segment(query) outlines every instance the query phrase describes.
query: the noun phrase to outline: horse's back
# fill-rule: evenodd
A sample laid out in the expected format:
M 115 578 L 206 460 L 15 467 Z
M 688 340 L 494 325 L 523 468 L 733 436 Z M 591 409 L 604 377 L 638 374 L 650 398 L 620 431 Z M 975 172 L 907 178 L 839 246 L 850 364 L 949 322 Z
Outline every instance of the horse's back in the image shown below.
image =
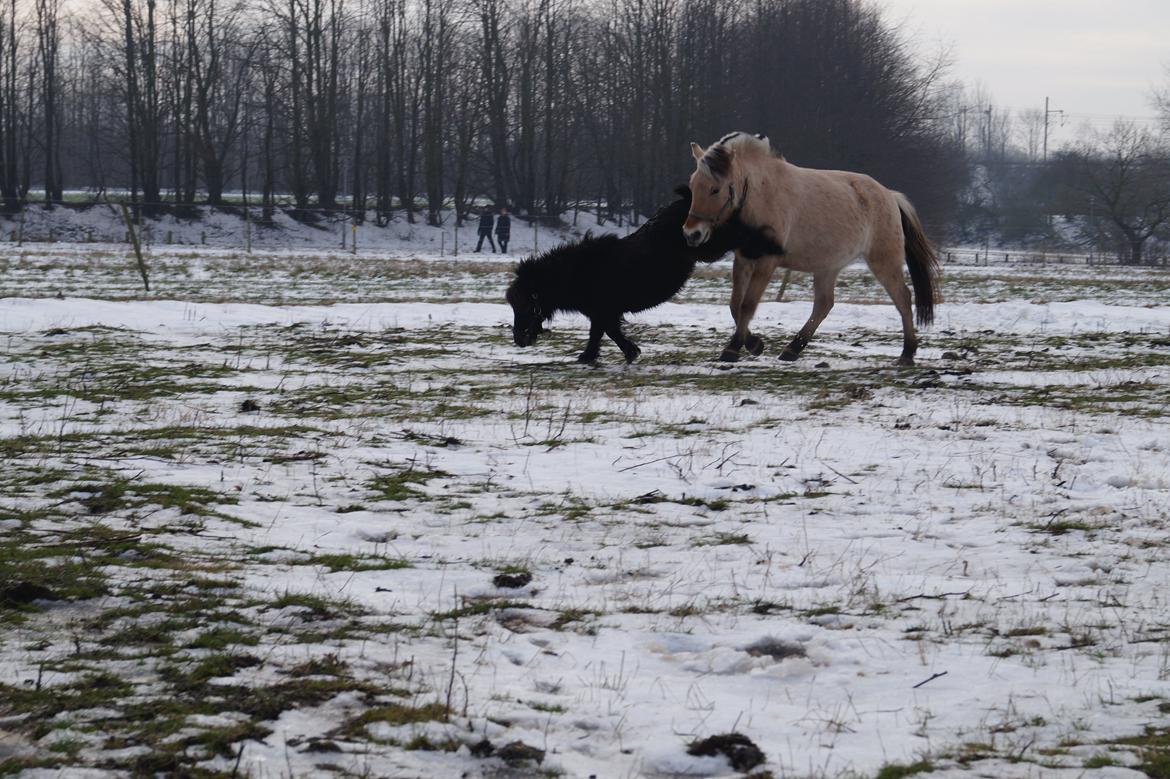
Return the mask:
M 783 242 L 788 253 L 784 265 L 799 270 L 813 272 L 824 269 L 843 267 L 859 257 L 870 254 L 875 247 L 901 238 L 901 226 L 895 193 L 870 176 L 851 171 L 804 168 L 784 162 L 788 167 L 780 178 L 781 184 L 774 192 L 773 208 L 788 240 Z

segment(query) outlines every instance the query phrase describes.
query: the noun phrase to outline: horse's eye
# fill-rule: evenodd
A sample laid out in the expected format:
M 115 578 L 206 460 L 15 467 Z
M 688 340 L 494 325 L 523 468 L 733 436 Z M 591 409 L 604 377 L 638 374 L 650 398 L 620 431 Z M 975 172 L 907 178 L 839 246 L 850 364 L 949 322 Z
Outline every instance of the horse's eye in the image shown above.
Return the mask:
M 717 187 L 711 190 L 710 193 L 712 195 L 718 194 L 721 188 Z

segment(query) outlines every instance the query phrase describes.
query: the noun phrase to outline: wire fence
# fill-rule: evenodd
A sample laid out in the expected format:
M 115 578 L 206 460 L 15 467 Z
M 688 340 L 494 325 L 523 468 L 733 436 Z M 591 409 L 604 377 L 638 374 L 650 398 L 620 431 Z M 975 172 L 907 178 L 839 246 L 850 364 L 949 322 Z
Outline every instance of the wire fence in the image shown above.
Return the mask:
M 279 204 L 267 209 L 261 205 L 231 203 L 215 207 L 167 203 L 130 205 L 130 219 L 119 213 L 123 202 L 58 205 L 51 210 L 40 207 L 0 216 L 0 237 L 18 246 L 28 243 L 91 243 L 124 244 L 130 249 L 137 242 L 148 251 L 161 246 L 205 246 L 247 252 L 295 248 L 340 250 L 354 254 L 382 254 L 406 247 L 451 258 L 501 250 L 494 225 L 490 234 L 480 242 L 477 208 L 459 220 L 453 210 L 443 211 L 439 225 L 427 225 L 425 210 L 414 210 L 414 222 L 407 221 L 404 209 L 386 213 L 370 209 L 360 215 L 345 207 L 328 208 Z M 579 206 L 561 215 L 512 214 L 507 255 L 540 253 L 587 231 L 628 235 L 645 221 L 634 214 L 600 211 Z M 962 266 L 1019 265 L 1126 266 L 1128 255 L 1115 252 L 1078 252 L 1074 250 L 1031 250 L 954 247 L 939 250 L 942 264 Z M 1170 257 L 1161 243 L 1145 258 L 1144 267 L 1170 267 Z M 108 211 L 107 219 L 92 219 L 93 210 Z M 214 214 L 234 215 L 236 219 L 209 219 Z M 79 220 L 73 215 L 91 215 Z
M 493 209 L 493 227 L 483 241 L 479 241 L 479 208 L 459 219 L 453 210 L 441 212 L 439 224 L 427 224 L 425 210 L 414 210 L 411 222 L 403 210 L 354 212 L 345 208 L 301 207 L 279 204 L 271 208 L 249 204 L 226 204 L 221 206 L 129 203 L 119 201 L 26 208 L 15 214 L 0 215 L 0 238 L 19 246 L 29 243 L 90 243 L 140 245 L 148 250 L 161 246 L 205 246 L 246 252 L 293 248 L 340 249 L 354 254 L 384 252 L 404 247 L 451 257 L 477 252 L 497 252 L 501 246 Z M 627 235 L 645 221 L 625 213 L 615 215 L 578 208 L 559 215 L 510 214 L 511 224 L 506 253 L 539 253 L 588 230 Z M 121 215 L 123 205 L 129 209 L 129 220 Z
M 1127 256 L 1116 252 L 1103 252 L 1079 253 L 1074 251 L 1048 250 L 1022 250 L 955 248 L 945 248 L 940 251 L 940 259 L 944 264 L 963 265 L 1041 265 L 1122 266 L 1127 264 Z M 1157 252 L 1147 256 L 1141 267 L 1170 267 L 1170 258 L 1165 253 Z

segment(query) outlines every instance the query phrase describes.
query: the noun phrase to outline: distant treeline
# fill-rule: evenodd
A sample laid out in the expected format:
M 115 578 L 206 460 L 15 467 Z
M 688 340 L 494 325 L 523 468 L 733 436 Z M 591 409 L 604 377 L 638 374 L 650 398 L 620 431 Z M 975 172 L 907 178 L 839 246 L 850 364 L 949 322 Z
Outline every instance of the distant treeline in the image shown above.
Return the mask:
M 464 216 L 474 202 L 490 201 L 530 213 L 556 213 L 585 200 L 604 211 L 652 212 L 690 172 L 689 140 L 707 144 L 734 128 L 764 133 L 796 164 L 861 170 L 908 194 L 936 225 L 944 224 L 966 178 L 964 155 L 940 96 L 941 61 L 923 55 L 869 3 L 852 0 L 188 0 L 104 0 L 74 11 L 61 0 L 13 0 L 0 9 L 0 199 L 8 210 L 19 210 L 33 191 L 59 203 L 66 188 L 128 190 L 136 203 L 223 203 L 225 191 L 245 191 L 257 206 L 272 208 L 284 195 L 304 209 L 339 206 L 383 216 L 398 208 L 436 222 L 445 203 Z

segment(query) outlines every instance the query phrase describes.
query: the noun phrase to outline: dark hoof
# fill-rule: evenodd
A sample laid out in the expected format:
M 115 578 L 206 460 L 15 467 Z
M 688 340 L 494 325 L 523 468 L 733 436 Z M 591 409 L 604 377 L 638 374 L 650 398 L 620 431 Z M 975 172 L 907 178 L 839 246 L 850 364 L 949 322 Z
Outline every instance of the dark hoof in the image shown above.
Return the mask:
M 591 354 L 587 352 L 582 352 L 577 358 L 577 362 L 584 364 L 592 364 L 596 362 L 598 355 L 596 354 Z
M 789 349 L 785 349 L 779 356 L 780 361 L 792 362 L 796 361 L 800 356 L 799 352 Z
M 624 352 L 624 356 L 627 363 L 632 363 L 640 356 L 641 352 L 640 348 L 635 346 L 629 352 Z
M 723 350 L 718 359 L 721 362 L 736 362 L 740 360 L 740 356 L 739 351 L 728 348 Z
M 754 335 L 750 335 L 745 342 L 745 346 L 751 355 L 758 356 L 764 352 L 765 344 L 761 337 Z
M 915 364 L 913 356 L 902 356 L 896 361 L 895 365 L 898 367 L 913 367 Z

